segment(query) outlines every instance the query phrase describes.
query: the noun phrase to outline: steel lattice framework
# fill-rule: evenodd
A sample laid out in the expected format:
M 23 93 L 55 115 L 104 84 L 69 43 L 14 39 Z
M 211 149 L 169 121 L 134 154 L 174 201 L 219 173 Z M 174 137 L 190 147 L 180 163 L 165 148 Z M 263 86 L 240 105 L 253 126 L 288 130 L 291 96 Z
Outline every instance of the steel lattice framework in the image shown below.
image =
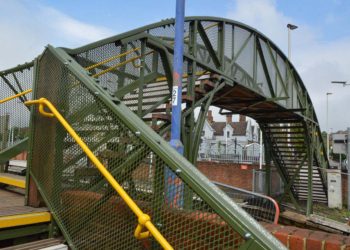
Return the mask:
M 197 156 L 201 133 L 209 105 L 219 107 L 222 114 L 229 113 L 246 115 L 255 119 L 259 124 L 263 132 L 267 155 L 266 160 L 276 166 L 286 185 L 286 190 L 293 202 L 298 207 L 296 200 L 308 199 L 308 214 L 312 211 L 312 200 L 326 202 L 326 186 L 324 170 L 328 164 L 317 118 L 309 95 L 301 78 L 292 64 L 274 43 L 258 31 L 244 24 L 225 19 L 209 17 L 188 17 L 185 22 L 184 57 L 184 67 L 185 87 L 184 92 L 183 129 L 182 136 L 185 147 L 185 157 L 195 164 Z M 105 88 L 119 98 L 144 120 L 152 120 L 155 127 L 163 134 L 170 130 L 166 107 L 169 102 L 172 85 L 172 66 L 174 43 L 174 19 L 170 19 L 147 26 L 76 49 L 66 51 L 95 76 Z M 198 119 L 195 121 L 193 109 L 201 107 Z M 208 80 L 200 80 L 203 75 L 209 76 Z M 162 120 L 161 126 L 155 120 Z M 110 56 L 116 54 L 116 59 Z M 158 94 L 152 94 L 154 90 Z
M 15 93 L 21 92 L 12 86 L 20 84 L 13 76 L 31 72 L 35 97 L 48 97 L 68 119 L 93 148 L 113 169 L 134 197 L 144 198 L 139 191 L 148 187 L 132 180 L 142 181 L 132 174 L 138 169 L 142 175 L 141 163 L 148 159 L 155 169 L 162 169 L 167 164 L 186 185 L 182 192 L 204 198 L 201 210 L 206 211 L 206 206 L 215 207 L 210 213 L 216 212 L 226 220 L 231 212 L 223 212 L 220 202 L 227 203 L 222 198 L 214 198 L 217 191 L 200 178 L 196 179 L 189 162 L 195 165 L 202 131 L 209 106 L 217 106 L 222 114 L 242 114 L 254 118 L 259 124 L 264 134 L 267 184 L 271 182 L 269 172 L 270 166 L 275 165 L 285 185 L 286 194 L 281 200 L 287 197 L 300 209 L 300 200 L 307 200 L 307 214 L 312 213 L 312 201 L 326 201 L 326 182 L 324 171 L 328 164 L 318 122 L 312 103 L 304 84 L 296 70 L 279 48 L 265 36 L 256 30 L 243 24 L 226 19 L 210 17 L 187 17 L 185 23 L 182 128 L 182 139 L 184 146 L 184 155 L 188 162 L 175 154 L 161 139 L 169 139 L 173 76 L 172 67 L 175 34 L 174 19 L 169 19 L 74 49 L 49 47 L 34 63 L 24 65 L 1 73 L 1 88 L 6 88 Z M 72 143 L 63 130 L 34 117 L 30 143 L 32 154 L 30 161 L 31 174 L 40 188 L 47 187 L 54 194 L 43 192 L 53 211 L 63 212 L 58 219 L 64 230 L 74 230 L 65 232 L 67 237 L 82 237 L 84 225 L 68 219 L 61 206 L 65 202 L 71 206 L 77 205 L 74 200 L 87 194 L 83 193 L 65 193 L 63 186 L 57 187 L 56 181 L 65 181 L 67 186 L 71 185 L 70 178 L 80 178 L 76 166 L 86 161 Z M 106 184 L 92 173 L 90 178 L 96 178 L 87 191 L 102 192 Z M 108 191 L 91 209 L 101 208 L 111 197 Z M 244 235 L 245 225 L 236 221 L 237 215 L 233 215 L 230 225 L 238 225 L 239 235 Z M 55 168 L 38 169 L 49 162 L 59 168 L 59 172 L 46 179 Z M 50 128 L 44 137 L 38 129 L 44 127 Z M 155 185 L 155 191 L 161 196 L 163 187 Z M 252 231 L 256 241 L 260 236 L 256 227 Z M 149 176 L 154 182 L 160 177 L 149 172 Z M 137 127 L 145 133 L 138 140 Z M 11 150 L 5 150 L 2 156 L 11 155 Z M 46 160 L 41 156 L 43 151 L 50 156 Z M 199 115 L 195 118 L 194 111 L 199 107 Z M 161 208 L 159 197 L 154 204 Z M 46 148 L 45 143 L 52 140 L 52 145 Z M 92 201 L 98 197 L 85 196 Z M 146 207 L 148 197 L 141 205 Z M 158 216 L 165 216 L 161 209 Z M 93 216 L 89 214 L 81 220 Z M 146 129 L 148 124 L 153 131 Z

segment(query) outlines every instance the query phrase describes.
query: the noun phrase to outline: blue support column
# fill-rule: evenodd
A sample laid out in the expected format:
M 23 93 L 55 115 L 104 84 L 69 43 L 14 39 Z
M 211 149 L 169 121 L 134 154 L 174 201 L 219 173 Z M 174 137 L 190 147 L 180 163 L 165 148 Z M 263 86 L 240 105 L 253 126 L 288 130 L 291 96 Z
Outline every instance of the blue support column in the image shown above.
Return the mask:
M 171 133 L 171 137 L 170 144 L 177 152 L 183 155 L 183 151 L 184 147 L 180 139 L 181 133 L 181 116 L 182 108 L 181 110 L 182 100 L 182 86 L 183 64 L 184 33 L 184 22 L 185 4 L 185 0 L 177 0 L 176 3 L 175 31 L 175 37 L 173 69 L 173 78 L 172 101 Z M 166 169 L 167 202 L 175 207 L 183 207 L 183 185 L 178 177 L 168 169 Z

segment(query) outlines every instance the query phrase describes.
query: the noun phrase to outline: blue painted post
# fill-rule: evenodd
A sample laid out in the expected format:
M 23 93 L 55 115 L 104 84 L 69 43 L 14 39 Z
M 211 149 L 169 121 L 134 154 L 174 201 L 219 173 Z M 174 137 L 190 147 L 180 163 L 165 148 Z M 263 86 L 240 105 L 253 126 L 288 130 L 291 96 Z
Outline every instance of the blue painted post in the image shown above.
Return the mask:
M 178 153 L 183 154 L 183 145 L 180 139 L 181 133 L 181 121 L 182 89 L 183 61 L 184 35 L 184 22 L 185 4 L 185 0 L 177 0 L 176 3 L 175 31 L 175 37 L 173 69 L 173 78 L 172 101 L 171 133 L 171 137 L 170 144 Z M 167 168 L 166 172 L 167 202 L 175 207 L 183 207 L 183 185 L 179 179 L 179 178 Z

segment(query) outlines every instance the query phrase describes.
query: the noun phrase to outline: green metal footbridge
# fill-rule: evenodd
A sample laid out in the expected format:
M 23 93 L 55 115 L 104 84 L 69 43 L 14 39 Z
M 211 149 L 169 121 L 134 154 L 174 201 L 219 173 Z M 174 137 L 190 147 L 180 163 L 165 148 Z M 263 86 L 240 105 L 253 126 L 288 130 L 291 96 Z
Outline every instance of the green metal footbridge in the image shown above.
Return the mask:
M 69 245 L 73 249 L 232 249 L 284 249 L 280 243 L 195 168 L 201 134 L 209 106 L 219 107 L 221 114 L 242 114 L 255 119 L 262 130 L 266 154 L 267 183 L 269 180 L 269 169 L 273 166 L 277 169 L 285 185 L 285 194 L 280 200 L 288 199 L 298 210 L 306 202 L 306 214 L 312 213 L 312 202 L 327 202 L 326 177 L 323 170 L 329 167 L 315 111 L 305 86 L 292 64 L 275 44 L 257 30 L 232 20 L 210 17 L 189 17 L 185 20 L 182 121 L 182 139 L 184 146 L 184 156 L 180 155 L 168 145 L 173 81 L 172 66 L 174 46 L 174 19 L 169 19 L 74 49 L 48 47 L 34 61 L 0 73 L 1 99 L 18 94 L 17 98 L 0 105 L 1 130 L 0 163 L 4 163 L 25 149 L 29 150 L 26 184 L 26 205 L 32 206 L 46 205 Z M 169 201 L 167 194 L 169 187 L 180 202 Z M 167 172 L 173 173 L 178 178 L 166 180 Z M 19 93 L 29 89 L 33 91 L 25 95 Z

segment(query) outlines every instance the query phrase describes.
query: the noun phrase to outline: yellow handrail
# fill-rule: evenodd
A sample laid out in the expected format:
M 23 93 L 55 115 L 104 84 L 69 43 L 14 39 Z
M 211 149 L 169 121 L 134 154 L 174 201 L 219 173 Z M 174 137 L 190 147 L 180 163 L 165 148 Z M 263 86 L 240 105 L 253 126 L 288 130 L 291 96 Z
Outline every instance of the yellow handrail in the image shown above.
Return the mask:
M 57 119 L 67 131 L 74 139 L 90 159 L 95 165 L 100 172 L 125 202 L 128 206 L 138 218 L 138 224 L 135 231 L 134 236 L 138 239 L 142 239 L 150 237 L 151 233 L 153 236 L 164 249 L 169 250 L 173 250 L 173 248 L 153 224 L 151 221 L 150 216 L 144 213 L 114 178 L 98 159 L 93 153 L 59 112 L 50 101 L 45 98 L 41 98 L 38 100 L 33 100 L 25 102 L 26 106 L 27 105 L 39 104 L 39 111 L 43 116 L 50 117 L 56 117 Z M 44 110 L 45 105 L 51 112 L 51 113 Z M 145 227 L 149 231 L 143 231 Z
M 136 56 L 129 59 L 125 61 L 108 68 L 100 72 L 93 75 L 93 77 L 96 77 L 106 73 L 122 66 L 129 63 L 130 62 L 132 62 L 137 59 L 141 58 L 141 54 L 140 56 Z M 155 52 L 153 51 L 149 51 L 151 52 L 148 52 L 144 54 L 145 56 L 151 54 Z
M 142 49 L 139 47 L 134 49 L 133 49 L 125 52 L 121 54 L 114 56 L 111 57 L 105 60 L 95 64 L 91 65 L 87 67 L 85 67 L 86 70 L 90 70 L 99 66 L 103 64 L 114 60 L 119 58 L 123 56 L 125 56 L 133 52 Z
M 8 97 L 4 99 L 0 100 L 0 104 L 4 103 L 11 100 L 24 95 L 29 93 L 32 92 L 32 89 L 29 89 L 27 90 L 12 96 Z

